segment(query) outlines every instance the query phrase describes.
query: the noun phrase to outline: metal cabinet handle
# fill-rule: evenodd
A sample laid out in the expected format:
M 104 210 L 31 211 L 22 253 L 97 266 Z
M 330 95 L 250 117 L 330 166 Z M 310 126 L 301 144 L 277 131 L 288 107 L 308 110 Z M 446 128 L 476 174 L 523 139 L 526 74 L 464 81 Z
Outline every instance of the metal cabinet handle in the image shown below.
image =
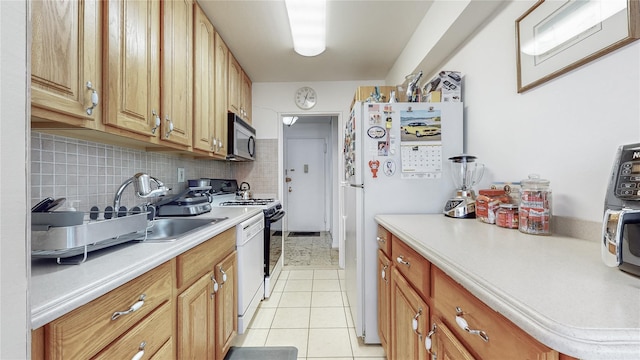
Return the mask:
M 223 143 L 221 139 L 218 139 L 218 151 L 223 148 Z
M 473 329 L 470 329 L 467 322 L 463 317 L 464 313 L 460 307 L 456 307 L 456 322 L 460 328 L 461 328 L 467 332 L 474 335 L 478 335 L 483 341 L 488 342 L 489 338 L 485 331 Z
M 146 346 L 146 342 L 144 340 L 140 345 L 138 349 L 139 351 L 133 356 L 131 360 L 141 360 L 144 355 L 144 350 Z
M 211 279 L 213 284 L 213 290 L 210 295 L 210 299 L 211 297 L 213 299 L 216 293 L 217 293 L 219 289 L 219 285 L 215 278 L 215 275 L 211 275 Z
M 98 105 L 99 101 L 99 99 L 97 91 L 93 86 L 91 82 L 92 81 L 87 81 L 86 86 L 87 90 L 88 90 L 92 91 L 91 98 L 92 106 L 86 109 L 86 113 L 89 115 L 92 115 L 93 109 Z
M 397 257 L 396 261 L 400 264 L 406 265 L 406 266 L 410 267 L 410 263 L 404 260 L 404 256 L 402 255 L 401 255 Z
M 386 239 L 382 237 L 377 236 L 376 238 L 378 242 L 382 243 L 383 244 L 387 243 L 386 242 Z
M 216 151 L 217 146 L 218 147 L 217 143 L 217 139 L 214 137 L 212 137 L 211 148 L 210 146 L 211 151 Z
M 221 286 L 225 284 L 227 280 L 227 276 L 226 272 L 221 268 L 223 267 L 219 267 L 219 270 L 222 275 L 222 283 L 219 285 Z
M 418 319 L 422 314 L 422 308 L 419 308 L 418 311 L 412 320 L 412 328 L 414 333 L 419 336 L 420 341 L 422 341 L 422 334 L 418 331 Z
M 172 121 L 172 120 L 169 119 L 168 114 L 165 119 L 167 122 L 168 120 L 168 130 L 165 135 L 165 138 L 169 139 L 170 134 L 174 129 L 174 125 Z
M 118 311 L 113 313 L 111 319 L 112 321 L 115 320 L 120 317 L 120 316 L 129 314 L 134 312 L 138 310 L 144 305 L 144 301 L 147 295 L 143 294 L 141 294 L 137 302 L 132 305 L 128 310 L 124 311 Z
M 388 268 L 390 266 L 385 264 L 383 267 L 383 269 L 381 271 L 381 277 L 384 281 L 388 283 L 388 280 L 386 276 L 386 271 Z
M 436 324 L 434 323 L 433 322 L 431 330 L 429 332 L 426 336 L 425 341 L 425 348 L 428 352 L 433 354 L 432 355 L 432 357 L 435 356 L 435 353 L 432 353 L 432 340 L 433 335 L 435 335 L 437 328 Z
M 151 129 L 151 133 L 154 134 L 161 123 L 160 117 L 154 108 L 152 111 L 152 115 L 154 119 L 154 127 Z

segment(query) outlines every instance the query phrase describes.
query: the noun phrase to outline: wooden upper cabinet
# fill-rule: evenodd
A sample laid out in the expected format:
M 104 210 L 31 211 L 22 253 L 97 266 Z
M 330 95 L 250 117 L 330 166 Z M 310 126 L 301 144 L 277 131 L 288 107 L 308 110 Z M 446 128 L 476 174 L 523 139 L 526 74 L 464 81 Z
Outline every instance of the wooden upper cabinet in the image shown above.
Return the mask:
M 242 75 L 241 91 L 240 104 L 240 112 L 242 117 L 251 125 L 252 105 L 252 84 L 251 80 L 243 70 Z
M 158 1 L 130 0 L 126 1 L 110 0 L 104 6 L 106 12 L 105 19 L 108 26 L 104 47 L 104 64 L 103 77 L 107 94 L 107 104 L 106 102 L 103 122 L 113 128 L 107 127 L 107 131 L 115 132 L 121 135 L 131 135 L 143 139 L 156 141 L 161 129 L 155 126 L 159 122 L 160 106 L 160 7 Z
M 226 156 L 228 147 L 227 129 L 228 125 L 227 107 L 228 101 L 228 71 L 229 51 L 227 46 L 217 32 L 215 35 L 215 125 L 215 134 L 217 134 L 219 147 L 217 153 L 219 155 Z
M 242 80 L 242 69 L 237 61 L 233 55 L 234 54 L 229 53 L 228 72 L 228 109 L 229 111 L 241 116 L 240 109 L 241 84 Z
M 215 32 L 213 26 L 198 4 L 194 5 L 194 72 L 198 76 L 194 76 L 193 85 L 193 100 L 194 106 L 193 119 L 193 148 L 199 150 L 212 153 L 217 149 L 218 143 L 215 130 Z
M 193 102 L 192 92 L 193 88 L 193 63 L 192 59 L 193 53 L 192 43 L 193 39 L 193 0 L 188 0 L 162 1 L 162 51 L 161 102 L 161 127 L 162 131 L 161 138 L 164 143 L 181 145 L 185 148 L 190 148 L 192 144 Z
M 34 118 L 58 121 L 76 126 L 95 128 L 100 126 L 102 108 L 101 53 L 101 9 L 99 1 L 31 1 L 32 27 L 31 72 L 31 113 Z M 94 95 L 98 101 L 97 106 L 92 105 Z M 92 108 L 89 114 L 88 108 Z M 90 83 L 90 88 L 86 85 Z

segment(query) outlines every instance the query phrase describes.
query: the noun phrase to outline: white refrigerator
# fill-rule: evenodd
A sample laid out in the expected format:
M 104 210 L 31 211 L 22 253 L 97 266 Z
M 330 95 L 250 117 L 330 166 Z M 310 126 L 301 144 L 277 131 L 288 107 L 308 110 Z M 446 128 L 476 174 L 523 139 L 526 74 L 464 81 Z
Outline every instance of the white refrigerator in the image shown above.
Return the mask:
M 463 153 L 463 103 L 369 103 L 355 102 L 345 127 L 343 151 L 344 164 L 343 185 L 343 223 L 345 246 L 345 276 L 346 292 L 357 334 L 368 344 L 380 343 L 377 327 L 377 225 L 374 219 L 375 214 L 424 213 L 442 213 L 446 201 L 454 195 L 454 187 L 449 169 L 448 158 Z

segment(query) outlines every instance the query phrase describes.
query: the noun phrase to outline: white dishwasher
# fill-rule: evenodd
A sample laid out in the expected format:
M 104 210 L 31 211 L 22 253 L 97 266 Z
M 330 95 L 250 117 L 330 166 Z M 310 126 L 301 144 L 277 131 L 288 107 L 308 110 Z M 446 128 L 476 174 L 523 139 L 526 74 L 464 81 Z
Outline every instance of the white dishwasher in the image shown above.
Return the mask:
M 237 232 L 236 236 L 237 242 L 238 272 L 238 333 L 243 334 L 246 330 L 255 313 L 260 302 L 264 296 L 264 217 L 263 212 L 237 225 Z

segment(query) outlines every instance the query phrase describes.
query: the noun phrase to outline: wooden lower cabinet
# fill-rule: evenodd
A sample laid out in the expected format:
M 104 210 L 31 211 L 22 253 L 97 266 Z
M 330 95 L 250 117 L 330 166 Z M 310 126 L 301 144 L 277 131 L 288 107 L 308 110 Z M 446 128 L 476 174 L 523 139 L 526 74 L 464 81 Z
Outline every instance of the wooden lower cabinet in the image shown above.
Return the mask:
M 379 241 L 378 260 L 378 331 L 388 359 L 428 359 L 437 360 L 502 359 L 570 360 L 574 358 L 559 353 L 536 340 L 503 316 L 490 308 L 460 285 L 397 237 L 391 233 L 391 260 L 386 256 L 384 243 Z M 466 330 L 459 325 L 465 321 L 471 331 Z M 379 237 L 385 234 L 384 229 L 378 229 Z M 390 289 L 386 280 L 390 273 Z M 386 312 L 391 317 L 385 317 Z
M 431 330 L 428 335 L 431 339 L 431 359 L 450 360 L 475 360 L 475 359 L 453 334 L 445 324 L 437 317 L 433 315 Z
M 215 336 L 216 320 L 215 313 L 216 293 L 218 286 L 213 275 L 213 270 L 203 276 L 179 295 L 177 298 L 177 308 L 178 352 L 177 354 L 179 359 L 213 359 L 215 352 Z
M 215 306 L 216 312 L 216 359 L 223 359 L 228 351 L 237 333 L 237 320 L 238 316 L 237 299 L 237 253 L 234 251 L 215 266 L 215 276 L 217 281 L 220 285 L 218 292 Z
M 391 307 L 391 260 L 386 256 L 382 250 L 378 250 L 378 334 L 380 338 L 381 344 L 386 353 L 389 353 L 389 342 Z
M 429 316 L 429 308 L 427 304 L 411 286 L 397 269 L 393 266 L 391 278 L 391 340 L 392 346 L 389 358 L 394 359 L 425 359 L 427 354 L 424 345 L 424 337 L 427 333 Z

